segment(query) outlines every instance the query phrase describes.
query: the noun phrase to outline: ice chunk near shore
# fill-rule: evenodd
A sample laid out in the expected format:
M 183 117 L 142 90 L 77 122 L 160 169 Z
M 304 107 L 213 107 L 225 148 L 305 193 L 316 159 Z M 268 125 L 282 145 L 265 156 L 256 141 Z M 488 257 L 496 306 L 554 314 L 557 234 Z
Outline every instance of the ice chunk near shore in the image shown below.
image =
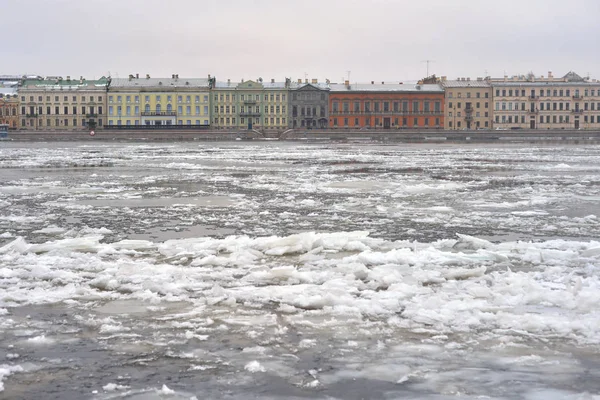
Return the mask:
M 23 372 L 23 368 L 20 365 L 12 366 L 4 364 L 0 364 L 0 392 L 4 391 L 4 382 L 3 384 L 4 378 L 5 378 L 11 375 L 16 372 Z

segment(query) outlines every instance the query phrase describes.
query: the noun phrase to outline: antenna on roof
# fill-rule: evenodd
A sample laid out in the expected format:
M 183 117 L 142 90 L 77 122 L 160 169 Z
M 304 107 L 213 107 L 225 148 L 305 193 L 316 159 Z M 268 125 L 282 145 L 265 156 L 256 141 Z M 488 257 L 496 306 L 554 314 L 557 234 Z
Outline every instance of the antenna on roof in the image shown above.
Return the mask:
M 350 79 L 351 71 L 349 70 L 345 72 L 347 72 L 348 79 L 347 79 L 349 83 L 350 81 Z
M 430 59 L 422 61 L 422 63 L 426 63 L 426 77 L 427 77 L 431 76 L 429 74 L 429 67 L 430 63 L 432 63 L 436 61 L 434 60 L 428 60 Z

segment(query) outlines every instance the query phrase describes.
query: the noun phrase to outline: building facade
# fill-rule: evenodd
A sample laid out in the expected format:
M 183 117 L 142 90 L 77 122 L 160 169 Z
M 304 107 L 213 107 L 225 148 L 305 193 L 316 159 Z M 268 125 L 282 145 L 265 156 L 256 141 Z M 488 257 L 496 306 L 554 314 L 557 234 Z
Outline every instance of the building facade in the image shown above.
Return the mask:
M 317 79 L 312 79 L 310 84 L 307 79 L 303 84 L 301 79 L 298 79 L 297 83 L 291 84 L 290 89 L 288 110 L 290 111 L 288 128 L 317 129 L 326 129 L 329 124 L 329 93 L 330 91 L 329 82 L 323 83 L 319 83 Z
M 501 79 L 492 79 L 494 123 L 494 129 L 600 129 L 600 81 L 583 78 L 574 72 L 570 72 L 561 78 L 555 78 L 550 71 L 547 77 L 536 77 L 532 74 L 525 76 L 505 77 Z
M 103 77 L 98 80 L 87 80 L 82 77 L 78 79 L 71 79 L 68 75 L 65 79 L 58 77 L 50 77 L 24 80 L 18 90 L 20 101 L 20 129 L 37 130 L 62 130 L 71 131 L 102 127 L 106 121 L 105 116 L 106 87 L 109 79 Z
M 255 81 L 251 80 L 233 84 L 230 80 L 226 82 L 216 82 L 212 92 L 212 127 L 219 129 L 225 129 L 238 130 L 242 129 L 283 130 L 288 126 L 288 104 L 289 80 L 282 82 L 276 82 L 272 80 L 268 84 L 259 79 Z
M 158 127 L 171 125 L 205 127 L 210 124 L 210 92 L 209 79 L 184 79 L 175 74 L 168 78 L 152 78 L 148 75 L 141 79 L 137 73 L 126 78 L 113 78 L 108 87 L 107 100 L 108 113 L 107 118 L 109 127 L 130 126 L 151 126 Z
M 460 78 L 456 80 L 447 80 L 442 76 L 441 84 L 445 91 L 445 129 L 450 130 L 492 129 L 492 89 L 490 83 L 482 78 L 475 80 L 468 78 Z
M 329 96 L 330 118 L 329 127 L 334 129 L 345 128 L 360 129 L 364 128 L 377 129 L 444 129 L 444 89 L 438 84 L 387 84 L 383 82 L 379 84 L 351 84 L 347 81 L 343 84 L 332 84 Z
M 19 108 L 20 102 L 16 87 L 4 87 L 0 86 L 0 124 L 5 124 L 9 125 L 9 129 L 17 130 L 20 126 L 19 115 Z

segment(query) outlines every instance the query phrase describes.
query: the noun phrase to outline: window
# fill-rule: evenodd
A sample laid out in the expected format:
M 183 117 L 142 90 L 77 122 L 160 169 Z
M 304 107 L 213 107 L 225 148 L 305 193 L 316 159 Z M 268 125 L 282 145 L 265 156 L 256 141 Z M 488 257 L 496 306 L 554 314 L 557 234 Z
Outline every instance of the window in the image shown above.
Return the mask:
M 117 102 L 120 103 L 122 102 L 122 96 L 118 95 L 120 96 L 117 96 Z
M 167 102 L 170 102 L 168 103 L 172 102 L 172 96 L 171 95 L 167 95 Z
M 196 106 L 195 109 L 195 113 L 196 115 L 200 115 L 200 106 Z
M 109 103 L 112 103 L 113 101 L 113 96 L 112 95 L 108 97 Z M 58 101 L 57 98 L 56 101 Z
M 72 109 L 73 112 L 72 113 L 73 115 L 77 115 L 77 107 L 75 106 L 73 106 Z
M 419 105 L 418 101 L 413 101 L 413 110 L 412 108 L 413 113 L 418 113 L 419 111 Z M 459 106 L 460 108 L 460 105 Z
M 150 101 L 150 97 L 151 96 L 147 95 L 145 97 L 145 103 L 149 103 Z
M 192 96 L 188 95 L 186 97 L 186 103 L 191 103 L 191 97 Z

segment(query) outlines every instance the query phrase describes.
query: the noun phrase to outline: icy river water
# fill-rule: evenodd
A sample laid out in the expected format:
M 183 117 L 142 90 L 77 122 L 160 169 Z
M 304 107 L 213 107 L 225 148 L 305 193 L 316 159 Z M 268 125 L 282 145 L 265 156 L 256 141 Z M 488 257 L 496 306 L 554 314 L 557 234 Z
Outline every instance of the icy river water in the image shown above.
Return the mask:
M 222 143 L 0 143 L 0 399 L 296 399 L 600 399 L 600 147 L 515 145 L 407 145 L 226 142 Z

